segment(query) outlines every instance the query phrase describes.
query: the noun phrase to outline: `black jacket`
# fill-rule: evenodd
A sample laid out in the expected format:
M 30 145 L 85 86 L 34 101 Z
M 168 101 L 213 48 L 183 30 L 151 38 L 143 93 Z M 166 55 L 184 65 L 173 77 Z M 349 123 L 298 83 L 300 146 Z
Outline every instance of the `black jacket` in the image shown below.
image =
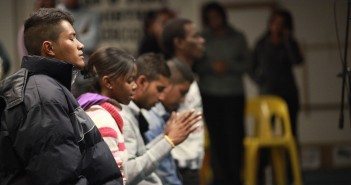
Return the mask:
M 269 33 L 264 35 L 257 43 L 254 50 L 253 59 L 253 69 L 251 75 L 254 81 L 258 84 L 259 88 L 261 94 L 272 94 L 284 97 L 297 96 L 297 92 L 298 93 L 294 75 L 293 72 L 293 66 L 303 63 L 303 58 L 297 43 L 294 38 L 289 38 L 283 39 L 282 44 L 278 46 L 275 45 L 271 42 Z
M 35 56 L 27 56 L 23 58 L 22 69 L 7 78 L 0 83 L 0 112 L 1 116 L 0 133 L 0 185 L 24 185 L 31 184 L 35 185 L 64 184 L 92 184 L 100 185 L 107 184 L 111 185 L 122 184 L 121 174 L 110 151 L 93 122 L 86 114 L 69 91 L 71 85 L 72 65 L 61 61 Z

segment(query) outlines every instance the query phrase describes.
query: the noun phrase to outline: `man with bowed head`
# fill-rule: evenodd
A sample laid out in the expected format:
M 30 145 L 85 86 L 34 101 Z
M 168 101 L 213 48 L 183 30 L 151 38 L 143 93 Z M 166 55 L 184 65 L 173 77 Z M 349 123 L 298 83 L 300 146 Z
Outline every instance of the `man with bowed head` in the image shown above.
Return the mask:
M 167 64 L 169 66 L 171 73 L 170 82 L 160 97 L 160 102 L 156 104 L 153 108 L 148 111 L 144 111 L 143 113 L 145 117 L 149 124 L 149 130 L 145 134 L 148 141 L 155 139 L 159 135 L 163 133 L 166 126 L 166 122 L 173 111 L 177 111 L 180 104 L 184 102 L 185 96 L 189 90 L 190 86 L 194 79 L 191 69 L 185 64 L 178 61 L 168 61 Z M 167 154 L 169 155 L 161 161 L 159 166 L 156 170 L 156 174 L 162 179 L 163 184 L 172 185 L 183 185 L 177 173 L 177 169 L 173 158 L 171 154 Z
M 68 13 L 57 9 L 47 8 L 42 8 L 32 14 L 25 22 L 24 39 L 29 55 L 23 58 L 21 69 L 14 74 L 8 77 L 0 83 L 1 120 L 0 131 L 0 185 L 20 185 L 33 184 L 37 185 L 52 184 L 100 184 L 118 185 L 122 184 L 122 176 L 109 149 L 104 141 L 95 125 L 80 106 L 70 92 L 73 70 L 84 68 L 83 45 L 76 37 L 76 33 L 73 27 L 73 17 Z
M 161 160 L 167 156 L 173 148 L 185 140 L 190 133 L 194 131 L 194 124 L 201 119 L 201 114 L 197 113 L 194 111 L 185 111 L 181 113 L 172 113 L 166 125 L 164 132 L 154 139 L 145 144 L 147 142 L 145 134 L 149 127 L 147 122 L 141 111 L 143 109 L 149 110 L 158 102 L 162 93 L 169 83 L 170 71 L 165 61 L 160 56 L 153 53 L 147 53 L 138 57 L 136 62 L 137 66 L 137 74 L 136 81 L 137 87 L 133 101 L 127 106 L 122 106 L 121 114 L 124 122 L 124 132 L 125 142 L 128 153 L 128 160 L 125 164 L 126 168 L 127 183 L 132 185 L 137 184 L 147 185 L 148 184 L 160 185 L 162 182 L 155 172 Z

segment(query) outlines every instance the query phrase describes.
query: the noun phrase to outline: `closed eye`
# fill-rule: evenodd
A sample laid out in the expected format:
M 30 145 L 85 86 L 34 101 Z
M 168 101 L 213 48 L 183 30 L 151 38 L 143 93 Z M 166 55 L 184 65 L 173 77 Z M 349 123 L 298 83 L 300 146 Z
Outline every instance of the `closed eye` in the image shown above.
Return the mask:
M 69 36 L 69 40 L 74 41 L 76 38 L 76 34 L 75 33 L 71 33 Z
M 165 87 L 157 87 L 157 91 L 160 93 L 162 93 L 164 91 Z

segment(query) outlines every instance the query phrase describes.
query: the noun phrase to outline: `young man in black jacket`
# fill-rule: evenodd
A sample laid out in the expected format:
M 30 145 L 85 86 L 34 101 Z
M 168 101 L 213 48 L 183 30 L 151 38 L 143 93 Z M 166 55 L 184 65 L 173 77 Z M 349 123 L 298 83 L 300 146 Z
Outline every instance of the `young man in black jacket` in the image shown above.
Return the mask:
M 0 83 L 0 115 L 1 119 L 0 130 L 0 185 L 22 185 L 31 184 L 35 185 L 54 184 L 95 184 L 99 185 L 106 184 L 122 184 L 121 174 L 109 149 L 91 119 L 86 115 L 70 92 L 73 71 L 84 67 L 83 49 L 84 45 L 77 40 L 75 31 L 72 26 L 73 20 L 72 15 L 57 9 L 40 9 L 26 20 L 24 35 L 25 45 L 30 55 L 23 57 L 22 68 L 14 74 L 10 76 Z

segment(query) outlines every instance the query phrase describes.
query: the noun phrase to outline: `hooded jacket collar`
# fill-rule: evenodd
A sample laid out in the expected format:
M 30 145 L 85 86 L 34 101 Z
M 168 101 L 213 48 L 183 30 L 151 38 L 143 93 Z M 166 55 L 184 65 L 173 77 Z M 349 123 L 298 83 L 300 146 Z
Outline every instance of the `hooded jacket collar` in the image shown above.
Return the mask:
M 30 56 L 24 56 L 23 58 L 21 67 L 27 69 L 30 73 L 47 75 L 53 78 L 70 90 L 71 88 L 71 84 L 73 65 L 70 64 L 61 60 L 59 60 L 52 58 L 45 58 L 47 57 L 28 55 Z
M 122 105 L 121 107 L 120 103 L 115 100 L 105 96 L 99 95 L 101 94 L 93 93 L 88 93 L 90 92 L 80 95 L 77 99 L 77 100 L 80 105 L 84 110 L 88 110 L 91 106 L 96 105 L 98 105 L 102 103 L 107 102 L 115 106 L 121 110 L 122 110 Z
M 77 100 L 81 107 L 85 110 L 89 109 L 91 106 L 100 104 L 107 101 L 110 98 L 94 93 L 85 93 L 78 97 Z

